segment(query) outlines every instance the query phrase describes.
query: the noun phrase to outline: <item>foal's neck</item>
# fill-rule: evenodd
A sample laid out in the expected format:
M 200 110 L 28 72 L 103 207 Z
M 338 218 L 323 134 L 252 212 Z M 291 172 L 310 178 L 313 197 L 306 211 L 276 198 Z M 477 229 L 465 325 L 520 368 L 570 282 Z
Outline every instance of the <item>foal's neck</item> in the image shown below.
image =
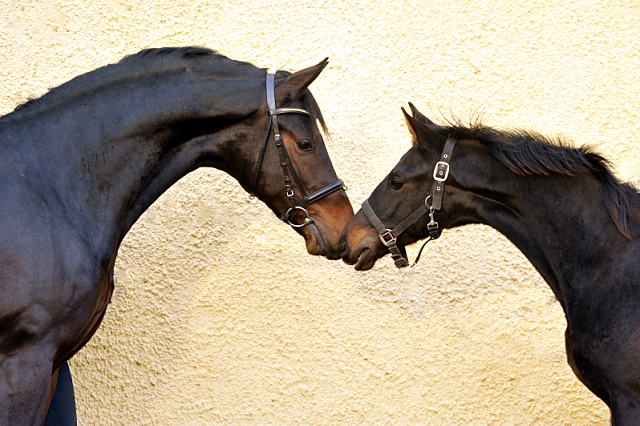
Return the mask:
M 483 214 L 482 221 L 502 232 L 524 253 L 545 279 L 565 308 L 579 293 L 574 289 L 597 285 L 604 265 L 615 265 L 614 253 L 621 251 L 631 243 L 616 227 L 605 205 L 600 181 L 593 174 L 583 173 L 573 177 L 557 176 L 539 176 L 520 178 L 517 194 L 511 194 L 507 204 L 499 203 L 499 207 L 494 209 L 480 209 L 489 212 Z

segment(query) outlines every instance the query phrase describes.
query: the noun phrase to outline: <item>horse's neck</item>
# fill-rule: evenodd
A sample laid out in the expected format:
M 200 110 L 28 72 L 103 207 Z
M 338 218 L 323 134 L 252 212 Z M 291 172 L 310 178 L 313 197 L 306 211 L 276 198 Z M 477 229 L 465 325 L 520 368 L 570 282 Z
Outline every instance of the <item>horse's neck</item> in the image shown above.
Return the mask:
M 522 178 L 518 194 L 511 194 L 507 203 L 497 203 L 490 209 L 483 209 L 482 221 L 502 232 L 523 252 L 545 279 L 563 305 L 575 296 L 574 289 L 595 284 L 602 273 L 604 261 L 613 266 L 615 252 L 623 249 L 631 242 L 618 231 L 605 206 L 600 183 L 593 175 L 583 174 L 573 177 L 532 177 Z
M 139 216 L 167 189 L 183 176 L 201 165 L 215 166 L 229 137 L 229 131 L 217 132 L 239 121 L 258 107 L 260 100 L 258 82 L 209 83 L 203 82 L 193 83 L 193 76 L 177 75 L 170 79 L 153 82 L 145 81 L 127 88 L 89 95 L 84 99 L 47 113 L 49 141 L 33 141 L 40 144 L 41 162 L 51 180 L 46 183 L 64 205 L 63 208 L 77 220 L 92 224 L 88 226 L 101 247 L 116 247 Z

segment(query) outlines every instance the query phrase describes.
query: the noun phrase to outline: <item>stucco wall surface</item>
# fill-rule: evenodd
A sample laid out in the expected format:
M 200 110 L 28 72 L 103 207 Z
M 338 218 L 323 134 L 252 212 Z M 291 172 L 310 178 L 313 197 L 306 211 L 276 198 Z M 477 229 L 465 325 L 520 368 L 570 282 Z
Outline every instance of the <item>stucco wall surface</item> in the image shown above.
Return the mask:
M 217 170 L 198 170 L 177 183 L 142 216 L 122 244 L 116 266 L 116 290 L 101 329 L 71 361 L 81 425 L 608 425 L 608 409 L 576 379 L 566 362 L 563 339 L 565 322 L 561 308 L 539 275 L 513 245 L 491 228 L 473 225 L 449 232 L 429 246 L 424 261 L 407 274 L 397 272 L 387 257 L 367 273 L 357 273 L 345 264 L 307 256 L 302 240 L 259 202 L 250 202 L 237 183 Z M 409 101 L 436 120 L 482 116 L 485 123 L 503 128 L 522 127 L 594 146 L 614 163 L 618 177 L 636 182 L 640 172 L 640 3 L 633 1 L 570 0 L 559 2 L 528 0 L 341 1 L 335 0 L 274 2 L 259 0 L 214 1 L 3 0 L 0 9 L 0 112 L 7 113 L 19 103 L 73 77 L 149 47 L 201 45 L 258 66 L 299 70 L 329 56 L 330 64 L 312 87 L 330 128 L 329 150 L 338 173 L 345 181 L 356 208 L 411 145 L 400 109 Z

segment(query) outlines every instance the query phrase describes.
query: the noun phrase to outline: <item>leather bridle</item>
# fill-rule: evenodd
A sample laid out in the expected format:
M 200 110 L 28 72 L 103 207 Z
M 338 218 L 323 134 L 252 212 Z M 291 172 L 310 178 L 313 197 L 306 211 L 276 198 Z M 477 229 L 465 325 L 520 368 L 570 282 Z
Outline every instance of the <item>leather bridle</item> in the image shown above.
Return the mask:
M 343 181 L 339 179 L 308 195 L 305 191 L 302 183 L 292 164 L 279 129 L 277 116 L 283 114 L 298 114 L 311 116 L 307 110 L 299 108 L 276 108 L 275 95 L 275 75 L 267 72 L 266 79 L 266 96 L 270 120 L 264 136 L 255 171 L 250 196 L 253 197 L 257 188 L 258 180 L 272 128 L 275 142 L 278 151 L 280 164 L 283 169 L 286 194 L 291 206 L 280 219 L 297 228 L 305 226 L 313 222 L 313 220 L 306 209 L 311 204 L 341 189 L 345 189 Z M 296 203 L 291 178 L 292 176 L 303 198 L 300 202 Z M 305 218 L 301 224 L 296 224 L 291 221 L 297 213 L 305 213 Z
M 439 161 L 435 164 L 433 175 L 434 180 L 430 195 L 427 196 L 423 204 L 395 227 L 391 230 L 385 226 L 370 206 L 368 199 L 362 204 L 362 209 L 368 219 L 378 232 L 380 240 L 389 250 L 396 267 L 401 268 L 409 266 L 409 261 L 403 255 L 397 245 L 397 239 L 399 235 L 416 222 L 425 214 L 429 213 L 430 220 L 427 226 L 429 236 L 420 250 L 412 266 L 417 263 L 426 244 L 430 241 L 439 238 L 441 231 L 438 223 L 434 219 L 434 212 L 442 209 L 442 203 L 444 192 L 445 183 L 449 175 L 449 163 L 457 138 L 448 136 Z

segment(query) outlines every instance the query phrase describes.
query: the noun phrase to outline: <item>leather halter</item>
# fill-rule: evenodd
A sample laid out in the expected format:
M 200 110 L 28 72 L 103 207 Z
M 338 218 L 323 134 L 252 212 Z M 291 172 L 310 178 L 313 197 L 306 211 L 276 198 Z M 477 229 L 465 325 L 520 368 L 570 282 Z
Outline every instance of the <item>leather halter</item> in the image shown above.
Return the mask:
M 344 182 L 338 179 L 307 196 L 303 185 L 292 164 L 280 133 L 277 116 L 283 114 L 299 114 L 311 117 L 310 112 L 300 108 L 276 108 L 275 95 L 275 75 L 267 72 L 266 79 L 266 95 L 268 108 L 269 124 L 266 130 L 257 162 L 250 194 L 250 197 L 254 197 L 271 130 L 273 128 L 274 139 L 278 151 L 280 164 L 283 169 L 286 194 L 291 206 L 280 219 L 297 228 L 305 226 L 313 222 L 306 208 L 313 203 L 327 196 L 332 193 L 344 188 Z M 291 180 L 292 176 L 303 198 L 300 203 L 296 203 L 295 196 Z M 304 213 L 305 217 L 302 224 L 296 224 L 291 221 L 297 213 Z
M 438 223 L 434 219 L 434 211 L 441 210 L 445 183 L 449 175 L 449 163 L 457 138 L 448 135 L 440 160 L 435 164 L 433 175 L 434 180 L 430 195 L 426 197 L 424 203 L 393 229 L 387 228 L 378 217 L 370 206 L 368 199 L 362 204 L 362 209 L 369 220 L 379 233 L 379 237 L 382 242 L 389 250 L 396 267 L 401 268 L 409 266 L 409 261 L 402 254 L 397 245 L 397 239 L 399 235 L 416 222 L 425 214 L 429 213 L 430 220 L 427 226 L 429 236 L 420 250 L 412 266 L 417 263 L 424 248 L 427 242 L 439 238 L 441 231 Z

